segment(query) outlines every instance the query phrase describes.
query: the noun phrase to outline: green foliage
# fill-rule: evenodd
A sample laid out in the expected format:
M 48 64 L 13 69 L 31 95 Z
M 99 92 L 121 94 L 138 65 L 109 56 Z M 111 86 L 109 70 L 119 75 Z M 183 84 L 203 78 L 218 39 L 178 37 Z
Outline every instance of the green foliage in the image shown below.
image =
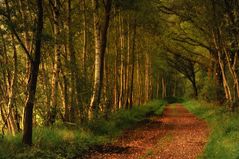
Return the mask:
M 109 135 L 115 132 L 115 124 L 112 120 L 108 121 L 106 119 L 102 118 L 98 119 L 96 119 L 92 121 L 90 121 L 87 125 L 87 126 L 90 130 L 92 132 L 95 134 L 100 135 Z
M 156 101 L 152 101 L 145 105 L 144 106 L 134 107 L 132 110 L 122 111 L 117 112 L 115 116 L 113 117 L 116 122 L 116 125 L 118 125 L 118 127 L 125 129 L 125 128 L 129 128 L 130 126 L 135 124 L 140 121 L 144 120 L 147 116 L 154 115 L 159 115 L 161 111 L 162 108 L 163 110 L 163 105 L 167 104 L 166 103 L 166 101 L 162 101 L 154 100 Z
M 204 79 L 203 78 L 203 82 L 201 82 L 203 87 L 202 88 L 200 92 L 200 98 L 204 100 L 211 101 L 216 101 L 221 100 L 225 97 L 222 96 L 224 95 L 223 88 L 214 81 L 211 79 L 212 80 Z
M 89 122 L 83 126 L 79 127 L 75 126 L 70 128 L 63 124 L 58 123 L 51 127 L 38 127 L 34 129 L 33 136 L 33 141 L 34 145 L 31 147 L 26 147 L 22 145 L 21 140 L 21 135 L 19 134 L 14 137 L 12 136 L 7 136 L 2 140 L 0 140 L 0 159 L 7 159 L 9 158 L 14 159 L 66 159 L 76 158 L 77 156 L 81 156 L 91 147 L 105 143 L 110 142 L 114 138 L 120 134 L 122 130 L 130 128 L 135 125 L 139 122 L 147 118 L 147 116 L 155 115 L 159 115 L 162 113 L 164 106 L 167 102 L 166 100 L 162 101 L 156 100 L 142 106 L 133 107 L 131 110 L 121 110 L 110 115 L 109 120 L 104 119 L 103 117 Z
M 189 101 L 184 103 L 185 106 L 191 111 L 201 118 L 202 118 L 208 121 L 211 131 L 211 133 L 207 145 L 201 158 L 210 159 L 238 159 L 239 157 L 239 117 L 238 113 L 235 113 L 227 112 L 226 108 L 222 107 L 220 107 L 217 105 L 204 102 L 193 101 Z
M 145 119 L 149 116 L 154 115 L 160 115 L 162 112 L 164 107 L 163 106 L 168 102 L 165 100 L 156 100 L 150 102 L 145 105 L 136 107 L 137 106 L 134 107 L 130 110 L 119 110 L 119 111 L 112 114 L 111 113 L 110 120 L 107 120 L 103 118 L 102 118 L 95 120 L 89 122 L 87 126 L 90 130 L 92 132 L 95 134 L 100 135 L 105 135 L 114 137 L 115 136 L 119 135 L 119 134 L 123 129 L 127 129 L 131 127 L 137 123 L 144 120 Z
M 135 10 L 140 8 L 140 4 L 142 0 L 141 1 L 137 0 L 127 0 L 129 1 L 121 0 L 114 0 L 115 6 L 124 10 Z
M 167 103 L 171 104 L 176 103 L 180 103 L 184 102 L 184 99 L 179 97 L 165 97 L 164 100 L 168 102 Z

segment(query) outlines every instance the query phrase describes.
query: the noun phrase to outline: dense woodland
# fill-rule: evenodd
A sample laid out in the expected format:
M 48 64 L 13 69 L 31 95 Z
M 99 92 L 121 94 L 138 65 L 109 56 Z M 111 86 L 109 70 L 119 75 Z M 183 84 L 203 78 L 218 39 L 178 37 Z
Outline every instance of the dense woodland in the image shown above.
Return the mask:
M 169 96 L 173 96 L 202 99 L 212 102 L 223 103 L 231 111 L 237 110 L 239 94 L 238 46 L 239 34 L 239 0 L 233 0 L 105 0 L 0 0 L 0 115 L 0 124 L 3 136 L 10 133 L 14 135 L 19 133 L 23 135 L 22 142 L 28 145 L 32 145 L 32 129 L 38 126 L 50 127 L 56 123 L 64 123 L 74 125 L 80 125 L 92 120 L 103 117 L 107 119 L 111 113 L 116 112 L 121 109 L 129 109 L 148 102 L 153 99 L 161 99 Z

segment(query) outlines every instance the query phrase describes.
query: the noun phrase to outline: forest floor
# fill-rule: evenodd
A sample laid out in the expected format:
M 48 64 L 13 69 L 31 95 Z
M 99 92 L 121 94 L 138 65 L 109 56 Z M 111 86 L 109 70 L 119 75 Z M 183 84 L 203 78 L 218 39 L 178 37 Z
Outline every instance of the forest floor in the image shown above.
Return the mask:
M 191 113 L 180 104 L 174 104 L 166 106 L 162 116 L 156 116 L 152 117 L 145 121 L 140 123 L 134 128 L 126 131 L 112 143 L 95 147 L 91 149 L 87 156 L 84 156 L 84 158 L 91 159 L 194 159 L 201 154 L 207 141 L 209 134 L 209 130 L 208 126 L 206 122 L 199 119 Z

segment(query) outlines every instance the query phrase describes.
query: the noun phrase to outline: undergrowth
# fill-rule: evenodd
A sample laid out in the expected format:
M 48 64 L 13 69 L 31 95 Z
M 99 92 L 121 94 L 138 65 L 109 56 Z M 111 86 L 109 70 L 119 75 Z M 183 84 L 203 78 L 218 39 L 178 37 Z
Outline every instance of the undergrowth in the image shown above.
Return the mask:
M 189 101 L 183 103 L 188 109 L 196 115 L 205 120 L 208 121 L 211 132 L 208 142 L 202 155 L 200 158 L 205 159 L 239 159 L 239 113 L 237 112 L 233 113 L 226 110 L 225 107 L 200 101 Z
M 104 119 L 103 117 L 89 122 L 83 126 L 70 128 L 62 124 L 57 124 L 51 127 L 38 127 L 34 129 L 33 134 L 33 141 L 34 145 L 30 147 L 23 146 L 21 142 L 21 135 L 19 134 L 13 137 L 8 135 L 1 139 L 0 140 L 0 158 L 4 159 L 63 159 L 80 158 L 91 147 L 102 144 L 110 142 L 116 137 L 121 134 L 123 130 L 133 127 L 137 123 L 144 120 L 146 118 L 151 115 L 160 115 L 163 111 L 163 106 L 167 103 L 166 100 L 156 100 L 142 106 L 136 106 L 129 110 L 121 110 L 110 115 L 109 120 Z

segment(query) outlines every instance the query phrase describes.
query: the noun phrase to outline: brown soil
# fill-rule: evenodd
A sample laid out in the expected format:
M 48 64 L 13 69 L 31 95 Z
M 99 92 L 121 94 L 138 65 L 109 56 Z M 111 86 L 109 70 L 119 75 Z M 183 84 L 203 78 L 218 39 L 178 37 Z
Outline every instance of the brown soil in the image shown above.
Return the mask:
M 92 149 L 88 157 L 83 157 L 89 159 L 194 159 L 202 153 L 205 144 L 206 144 L 209 131 L 207 123 L 197 118 L 183 107 L 179 104 L 174 104 L 166 107 L 162 117 L 153 117 L 140 126 L 132 130 L 128 130 L 120 137 L 113 143 L 96 147 Z

